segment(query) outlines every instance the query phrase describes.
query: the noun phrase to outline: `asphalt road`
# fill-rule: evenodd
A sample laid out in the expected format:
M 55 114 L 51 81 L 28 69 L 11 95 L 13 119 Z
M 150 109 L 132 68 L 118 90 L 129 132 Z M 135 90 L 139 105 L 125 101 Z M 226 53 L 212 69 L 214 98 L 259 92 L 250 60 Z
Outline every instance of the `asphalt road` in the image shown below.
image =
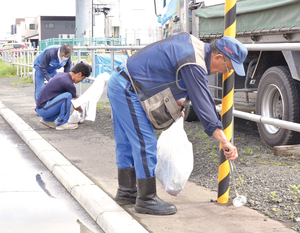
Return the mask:
M 72 196 L 66 190 L 29 148 L 27 145 L 6 122 L 0 115 L 0 162 L 0 232 L 5 233 L 14 233 L 18 232 L 27 233 L 54 233 L 52 232 L 61 233 L 100 233 L 104 232 L 100 228 Z

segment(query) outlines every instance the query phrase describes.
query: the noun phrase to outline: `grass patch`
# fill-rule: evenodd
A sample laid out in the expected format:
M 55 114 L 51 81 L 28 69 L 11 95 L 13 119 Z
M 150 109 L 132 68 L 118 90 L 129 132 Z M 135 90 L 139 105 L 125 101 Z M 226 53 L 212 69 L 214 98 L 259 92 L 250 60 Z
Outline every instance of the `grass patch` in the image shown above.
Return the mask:
M 27 77 L 26 78 L 22 78 L 17 82 L 12 82 L 10 83 L 12 86 L 20 84 L 29 83 L 33 83 L 33 78 Z
M 97 103 L 97 111 L 103 111 L 107 113 L 111 113 L 111 110 L 110 103 L 105 101 L 100 101 L 100 103 Z
M 0 77 L 4 78 L 15 77 L 17 76 L 17 70 L 16 66 L 10 65 L 5 64 L 1 59 L 0 61 Z

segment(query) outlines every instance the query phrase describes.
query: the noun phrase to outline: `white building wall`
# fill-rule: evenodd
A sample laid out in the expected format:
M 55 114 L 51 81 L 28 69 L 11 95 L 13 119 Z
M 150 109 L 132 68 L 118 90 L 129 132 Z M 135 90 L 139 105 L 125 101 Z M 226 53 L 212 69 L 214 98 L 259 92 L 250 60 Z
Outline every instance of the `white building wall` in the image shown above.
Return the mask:
M 91 0 L 76 0 L 76 38 L 87 38 L 92 37 L 91 32 L 91 9 L 92 7 Z
M 25 42 L 25 21 L 21 21 L 19 26 L 17 30 L 17 33 L 21 35 L 22 39 L 22 42 Z M 19 32 L 18 30 L 19 28 Z
M 123 9 L 120 12 L 120 17 L 121 25 L 120 29 L 122 36 L 127 38 L 127 44 L 136 44 L 138 39 L 141 45 L 143 45 L 151 43 L 157 40 L 155 34 L 156 29 L 160 30 L 159 29 L 160 24 L 157 22 L 157 18 L 155 14 L 154 8 L 154 4 L 153 0 L 146 0 L 142 1 L 138 0 L 130 0 L 132 1 L 121 0 L 120 9 Z
M 25 37 L 30 37 L 38 34 L 39 31 L 38 31 L 37 27 L 38 21 L 37 17 L 26 17 L 25 20 Z M 36 29 L 30 29 L 30 24 L 33 24 L 35 28 Z
M 127 44 L 135 45 L 138 38 L 141 45 L 145 45 L 161 39 L 161 34 L 160 25 L 157 21 L 154 8 L 154 4 L 153 0 L 115 0 L 110 2 L 111 10 L 108 15 L 106 24 L 107 28 L 107 37 L 110 38 L 113 32 L 116 38 L 116 28 L 119 27 L 119 35 L 123 38 L 127 38 Z M 102 12 L 100 15 L 96 16 L 94 31 L 94 36 L 104 38 L 104 16 Z M 155 35 L 157 31 L 160 35 Z

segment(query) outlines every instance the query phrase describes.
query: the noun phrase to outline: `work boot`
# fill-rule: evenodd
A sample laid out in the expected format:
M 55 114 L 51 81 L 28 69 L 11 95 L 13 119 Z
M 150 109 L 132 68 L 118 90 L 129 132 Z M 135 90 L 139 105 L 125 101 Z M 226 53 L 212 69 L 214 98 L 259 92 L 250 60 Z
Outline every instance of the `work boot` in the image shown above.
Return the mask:
M 118 181 L 119 185 L 115 199 L 115 200 L 119 205 L 134 204 L 135 204 L 137 195 L 136 178 L 135 169 L 134 167 L 131 167 L 123 169 L 118 168 Z
M 48 127 L 55 129 L 56 127 L 56 126 L 55 122 L 45 121 L 42 119 L 41 118 L 40 123 Z
M 137 184 L 138 196 L 136 200 L 135 209 L 138 213 L 148 214 L 159 215 L 169 215 L 174 214 L 178 211 L 175 205 L 165 202 L 159 198 L 156 194 L 156 177 L 154 176 L 149 178 L 143 179 L 137 179 Z
M 61 125 L 57 126 L 56 125 L 56 130 L 62 131 L 63 130 L 77 129 L 78 128 L 78 124 L 75 124 L 69 123 L 68 122 Z

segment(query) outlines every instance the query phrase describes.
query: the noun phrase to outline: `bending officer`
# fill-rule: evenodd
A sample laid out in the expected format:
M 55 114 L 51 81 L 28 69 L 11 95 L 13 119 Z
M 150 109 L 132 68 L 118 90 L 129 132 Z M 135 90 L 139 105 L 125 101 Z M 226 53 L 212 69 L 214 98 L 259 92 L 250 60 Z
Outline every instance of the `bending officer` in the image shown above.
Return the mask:
M 40 92 L 44 86 L 44 78 L 48 81 L 57 74 L 57 70 L 64 66 L 64 72 L 70 72 L 71 65 L 71 61 L 70 57 L 73 53 L 73 49 L 71 45 L 53 45 L 55 46 L 50 46 L 43 50 L 36 58 L 34 62 L 35 76 L 34 85 L 35 83 L 35 101 L 37 102 L 38 97 Z
M 157 141 L 155 133 L 138 98 L 137 94 L 132 89 L 132 85 L 128 77 L 129 73 L 137 88 L 140 99 L 149 97 L 169 87 L 180 109 L 183 104 L 182 98 L 188 95 L 193 105 L 194 110 L 209 136 L 213 136 L 219 140 L 223 148 L 228 148 L 228 151 L 224 151 L 226 158 L 232 161 L 238 157 L 237 148 L 228 141 L 224 133 L 222 124 L 218 118 L 214 101 L 208 87 L 208 74 L 227 73 L 233 68 L 240 77 L 245 75 L 243 64 L 248 52 L 244 45 L 232 37 L 224 37 L 212 44 L 205 43 L 187 33 L 181 33 L 147 46 L 127 60 L 127 70 L 124 64 L 120 65 L 111 75 L 108 85 L 108 95 L 112 109 L 114 126 L 114 135 L 116 143 L 116 159 L 118 170 L 118 179 L 119 187 L 115 199 L 120 204 L 135 204 L 135 210 L 140 213 L 163 215 L 174 214 L 177 210 L 175 205 L 165 202 L 156 196 L 156 183 L 155 170 L 157 162 Z

